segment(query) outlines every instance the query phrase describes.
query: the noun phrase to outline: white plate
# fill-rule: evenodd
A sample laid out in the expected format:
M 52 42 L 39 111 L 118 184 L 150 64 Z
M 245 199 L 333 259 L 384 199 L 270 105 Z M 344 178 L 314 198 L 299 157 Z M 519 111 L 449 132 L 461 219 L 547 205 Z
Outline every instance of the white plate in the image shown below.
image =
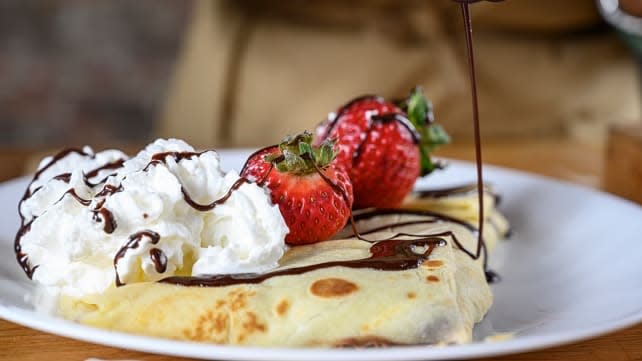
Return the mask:
M 502 195 L 501 209 L 508 216 L 513 228 L 513 237 L 500 245 L 491 259 L 491 267 L 500 273 L 502 281 L 492 286 L 496 299 L 489 313 L 475 329 L 476 342 L 469 345 L 442 347 L 415 346 L 380 349 L 264 349 L 210 345 L 137 336 L 101 330 L 38 314 L 22 298 L 31 286 L 15 261 L 12 245 L 18 222 L 16 206 L 27 184 L 24 178 L 0 184 L 0 317 L 29 327 L 80 340 L 148 352 L 207 359 L 258 360 L 435 360 L 488 356 L 532 350 L 592 337 L 642 321 L 642 208 L 624 200 L 585 188 L 525 173 L 488 166 L 484 170 L 487 181 L 494 184 Z M 453 161 L 448 169 L 420 183 L 418 187 L 460 184 L 474 180 L 474 165 Z M 239 168 L 248 152 L 224 151 L 220 154 L 226 168 Z M 483 342 L 484 337 L 494 332 L 515 332 L 514 338 L 501 342 Z

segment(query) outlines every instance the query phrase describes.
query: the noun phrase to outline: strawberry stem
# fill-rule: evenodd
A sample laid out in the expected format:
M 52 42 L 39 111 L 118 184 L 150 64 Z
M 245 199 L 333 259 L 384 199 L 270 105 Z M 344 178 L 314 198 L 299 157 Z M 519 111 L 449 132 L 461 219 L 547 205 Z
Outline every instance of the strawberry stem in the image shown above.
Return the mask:
M 432 161 L 430 154 L 439 146 L 450 143 L 450 137 L 440 125 L 434 122 L 434 116 L 432 103 L 424 96 L 422 87 L 416 86 L 411 92 L 407 99 L 402 102 L 399 106 L 407 113 L 408 118 L 417 130 L 421 137 L 418 145 L 421 157 L 421 176 L 429 175 L 434 170 L 444 168 L 441 163 Z
M 324 141 L 318 146 L 312 146 L 313 135 L 308 130 L 294 136 L 288 136 L 279 144 L 280 154 L 274 154 L 266 157 L 266 161 L 273 163 L 279 171 L 299 175 L 305 175 L 316 171 L 316 169 L 322 169 L 329 165 L 336 157 L 335 146 L 335 141 L 328 139 Z

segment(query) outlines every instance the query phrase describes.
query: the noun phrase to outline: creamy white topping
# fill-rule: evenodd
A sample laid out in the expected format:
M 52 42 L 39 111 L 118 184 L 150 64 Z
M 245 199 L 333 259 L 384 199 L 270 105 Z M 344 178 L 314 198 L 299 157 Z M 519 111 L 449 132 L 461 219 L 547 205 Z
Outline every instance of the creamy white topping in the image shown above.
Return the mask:
M 90 148 L 84 147 L 84 154 L 70 153 L 42 172 L 29 188 L 33 194 L 21 204 L 20 211 L 26 223 L 33 222 L 20 241 L 20 245 L 31 266 L 36 266 L 32 279 L 61 293 L 75 296 L 101 292 L 119 281 L 124 284 L 133 282 L 154 281 L 174 275 L 204 275 L 263 272 L 276 267 L 286 248 L 284 241 L 288 229 L 276 205 L 272 205 L 268 192 L 254 183 L 243 183 L 224 201 L 209 210 L 198 210 L 187 202 L 186 198 L 204 206 L 225 197 L 239 179 L 235 171 L 225 173 L 221 170 L 217 152 L 210 151 L 182 157 L 170 154 L 155 161 L 153 157 L 166 152 L 194 152 L 193 148 L 183 141 L 158 139 L 117 169 L 105 169 L 87 179 L 86 174 L 106 164 L 127 158 L 122 152 L 111 150 L 94 154 Z M 49 157 L 39 164 L 41 169 L 51 162 Z M 56 177 L 66 173 L 71 173 L 65 177 Z

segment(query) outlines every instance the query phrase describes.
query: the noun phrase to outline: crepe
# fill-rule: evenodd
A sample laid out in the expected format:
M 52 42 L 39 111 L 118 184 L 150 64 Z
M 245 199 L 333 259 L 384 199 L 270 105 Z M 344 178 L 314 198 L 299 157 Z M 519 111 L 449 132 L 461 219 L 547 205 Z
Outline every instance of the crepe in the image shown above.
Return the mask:
M 403 208 L 418 210 L 426 210 L 450 216 L 454 218 L 468 222 L 473 225 L 478 225 L 479 219 L 479 208 L 477 188 L 475 184 L 464 184 L 459 186 L 421 191 L 411 193 L 404 201 Z M 501 199 L 491 185 L 485 185 L 483 195 L 483 205 L 484 223 L 483 232 L 486 245 L 491 251 L 496 245 L 497 240 L 505 238 L 510 232 L 510 226 L 508 221 L 498 209 Z
M 207 279 L 192 279 L 172 278 L 166 283 L 139 283 L 110 288 L 105 293 L 78 298 L 64 297 L 59 300 L 58 311 L 63 317 L 97 327 L 143 335 L 220 344 L 292 347 L 372 346 L 406 344 L 449 344 L 471 342 L 473 325 L 482 319 L 492 302 L 492 295 L 485 278 L 482 255 L 476 258 L 470 256 L 477 248 L 476 230 L 465 222 L 424 212 L 406 211 L 367 211 L 356 216 L 356 225 L 364 240 L 348 237 L 349 231 L 344 232 L 344 238 L 290 249 L 281 260 L 275 276 L 262 280 L 217 287 L 202 287 L 173 284 L 188 281 L 194 284 L 207 283 Z M 395 242 L 406 245 L 413 253 L 414 264 L 405 269 L 383 270 L 379 267 L 348 267 L 341 263 L 372 258 L 376 245 L 385 246 Z M 486 242 L 493 245 L 501 232 L 489 232 Z M 329 263 L 329 267 L 305 266 Z

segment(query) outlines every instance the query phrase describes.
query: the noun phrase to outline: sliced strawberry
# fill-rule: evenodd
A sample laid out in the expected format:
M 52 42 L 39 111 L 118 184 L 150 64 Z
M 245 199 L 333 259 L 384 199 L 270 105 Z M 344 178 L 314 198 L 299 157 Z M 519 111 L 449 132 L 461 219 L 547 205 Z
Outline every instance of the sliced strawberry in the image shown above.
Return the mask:
M 344 227 L 349 218 L 353 200 L 352 186 L 345 170 L 335 164 L 334 142 L 330 141 L 324 142 L 317 147 L 311 146 L 312 135 L 308 131 L 297 136 L 286 138 L 281 144 L 265 148 L 251 155 L 243 168 L 241 175 L 253 180 L 269 189 L 272 202 L 278 205 L 290 231 L 286 237 L 286 243 L 292 245 L 307 244 L 327 240 Z

